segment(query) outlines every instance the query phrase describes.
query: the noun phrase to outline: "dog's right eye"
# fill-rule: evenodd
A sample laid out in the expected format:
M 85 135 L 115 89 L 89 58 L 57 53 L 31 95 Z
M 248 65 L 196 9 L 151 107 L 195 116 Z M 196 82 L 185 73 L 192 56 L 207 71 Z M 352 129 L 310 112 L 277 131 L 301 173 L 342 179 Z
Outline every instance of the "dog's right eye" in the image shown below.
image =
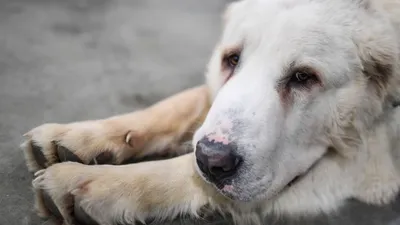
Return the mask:
M 239 54 L 235 54 L 237 53 L 233 54 L 232 54 L 227 57 L 226 60 L 228 64 L 228 66 L 233 67 L 231 68 L 235 68 L 239 63 L 240 58 Z
M 239 51 L 232 51 L 225 53 L 222 59 L 222 74 L 224 78 L 224 82 L 226 82 L 232 77 L 236 70 L 236 69 L 239 65 L 241 60 L 240 53 Z
M 309 73 L 301 71 L 297 71 L 293 76 L 294 76 L 295 81 L 299 83 L 301 82 L 305 82 L 313 76 L 309 74 Z

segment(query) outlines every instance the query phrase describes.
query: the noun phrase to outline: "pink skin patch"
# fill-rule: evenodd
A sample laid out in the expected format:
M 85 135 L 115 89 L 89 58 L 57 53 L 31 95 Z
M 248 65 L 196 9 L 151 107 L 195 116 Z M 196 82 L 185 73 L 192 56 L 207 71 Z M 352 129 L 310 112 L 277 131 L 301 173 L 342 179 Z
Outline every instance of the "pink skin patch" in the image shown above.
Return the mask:
M 229 137 L 227 136 L 227 132 L 229 135 L 229 132 L 232 128 L 232 123 L 227 121 L 223 121 L 218 127 L 216 132 L 210 133 L 207 137 L 210 142 L 218 142 L 226 145 L 230 143 Z
M 223 84 L 224 84 L 233 76 L 230 74 L 226 74 L 228 75 L 223 75 Z
M 207 136 L 207 137 L 210 142 L 215 141 L 213 142 L 218 142 L 226 145 L 230 143 L 229 142 L 228 138 L 222 135 L 218 134 L 211 134 Z
M 232 185 L 225 185 L 222 190 L 228 192 L 233 192 L 234 188 Z

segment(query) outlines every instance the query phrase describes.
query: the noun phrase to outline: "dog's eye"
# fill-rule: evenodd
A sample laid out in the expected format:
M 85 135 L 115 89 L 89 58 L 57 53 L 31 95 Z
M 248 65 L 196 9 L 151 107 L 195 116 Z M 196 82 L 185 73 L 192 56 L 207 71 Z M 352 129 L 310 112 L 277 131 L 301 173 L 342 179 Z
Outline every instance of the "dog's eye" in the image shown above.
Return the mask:
M 221 64 L 222 64 L 222 75 L 224 79 L 224 83 L 226 83 L 233 75 L 236 72 L 237 68 L 241 62 L 240 55 L 240 51 L 232 51 L 225 53 L 223 56 Z
M 299 71 L 295 73 L 294 76 L 297 82 L 303 82 L 310 78 L 310 75 L 307 73 L 305 72 Z
M 226 59 L 227 62 L 230 67 L 235 68 L 239 63 L 240 58 L 239 54 L 235 54 L 237 53 L 229 55 Z
M 318 80 L 317 76 L 313 73 L 309 71 L 305 70 L 300 70 L 293 72 L 289 80 L 288 85 L 294 87 L 302 86 L 303 87 L 308 87 L 313 84 L 317 82 L 318 82 Z

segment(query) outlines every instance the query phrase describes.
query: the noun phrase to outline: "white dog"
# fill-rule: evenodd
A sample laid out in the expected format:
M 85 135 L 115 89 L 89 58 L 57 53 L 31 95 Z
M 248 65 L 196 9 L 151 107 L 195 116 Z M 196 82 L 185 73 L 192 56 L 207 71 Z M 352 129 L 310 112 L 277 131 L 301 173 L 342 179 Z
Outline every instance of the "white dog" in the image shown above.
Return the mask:
M 269 214 L 312 215 L 337 209 L 346 199 L 353 198 L 372 204 L 387 204 L 396 198 L 400 185 L 400 169 L 396 162 L 399 155 L 400 111 L 397 107 L 400 72 L 399 64 L 400 48 L 400 0 L 244 0 L 230 4 L 225 14 L 223 34 L 211 58 L 206 75 L 207 85 L 182 92 L 142 111 L 101 120 L 62 124 L 46 124 L 34 129 L 26 134 L 27 139 L 23 146 L 29 170 L 37 172 L 33 185 L 37 192 L 37 208 L 42 216 L 53 215 L 63 219 L 65 225 L 74 225 L 77 213 L 72 213 L 71 206 L 79 206 L 88 217 L 102 225 L 111 225 L 123 221 L 133 224 L 135 220 L 143 221 L 149 218 L 170 219 L 182 214 L 200 216 L 209 210 L 230 214 L 240 224 L 256 224 Z M 192 137 L 194 152 L 166 160 L 124 165 L 83 165 L 88 164 L 122 164 L 126 159 L 158 154 L 182 154 L 180 144 Z M 193 137 L 187 135 L 192 129 L 198 129 Z

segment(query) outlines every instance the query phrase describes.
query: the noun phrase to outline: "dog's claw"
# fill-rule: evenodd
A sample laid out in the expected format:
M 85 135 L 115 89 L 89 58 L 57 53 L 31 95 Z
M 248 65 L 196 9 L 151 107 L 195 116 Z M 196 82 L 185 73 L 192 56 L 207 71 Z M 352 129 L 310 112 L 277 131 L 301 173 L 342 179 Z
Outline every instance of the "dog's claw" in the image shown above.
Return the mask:
M 36 177 L 40 176 L 44 174 L 46 170 L 45 169 L 41 169 L 43 170 L 40 170 L 34 173 L 35 178 Z
M 36 189 L 40 189 L 43 185 L 42 186 L 42 182 L 44 179 L 44 175 L 43 177 L 44 171 L 45 170 L 41 170 L 35 173 L 36 177 L 32 182 L 32 186 Z

